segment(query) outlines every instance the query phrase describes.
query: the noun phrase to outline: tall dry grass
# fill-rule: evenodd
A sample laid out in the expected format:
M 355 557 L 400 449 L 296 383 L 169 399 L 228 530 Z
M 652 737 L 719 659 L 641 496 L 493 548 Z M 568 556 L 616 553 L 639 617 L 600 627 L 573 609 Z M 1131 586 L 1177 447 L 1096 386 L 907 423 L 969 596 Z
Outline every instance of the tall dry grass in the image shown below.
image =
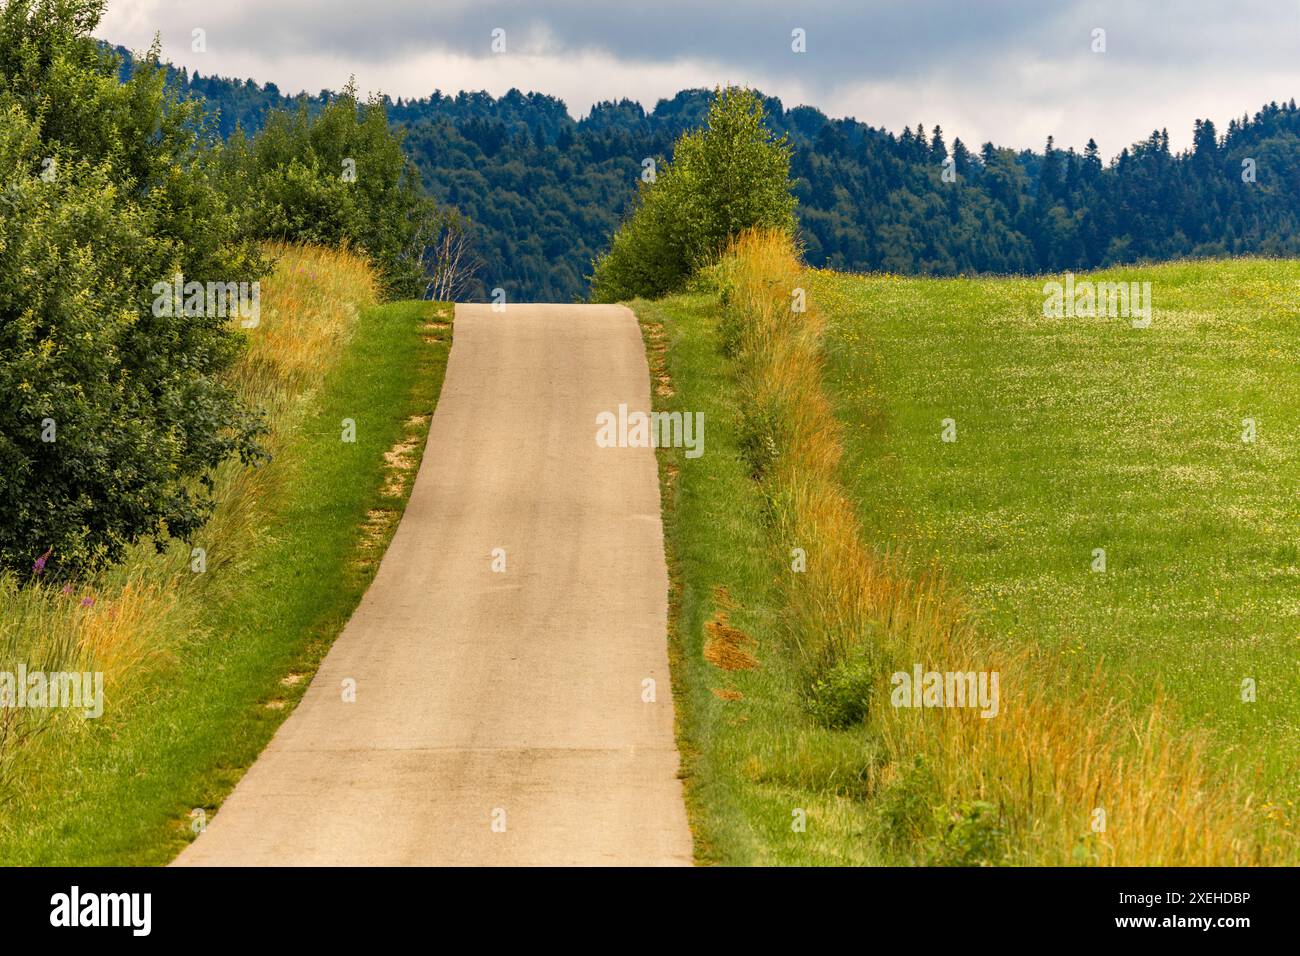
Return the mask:
M 257 328 L 248 331 L 248 348 L 232 372 L 232 380 L 244 401 L 265 411 L 268 432 L 262 441 L 273 460 L 308 409 L 316 385 L 333 366 L 360 324 L 361 311 L 377 303 L 380 292 L 378 276 L 363 257 L 328 247 L 267 243 L 262 250 L 276 262 L 273 272 L 262 281 L 261 314 Z M 250 469 L 233 460 L 220 469 L 216 489 L 217 511 L 196 539 L 196 545 L 250 541 L 256 538 L 260 499 L 268 493 L 276 475 L 276 469 Z M 207 547 L 218 570 L 236 562 L 242 549 Z
M 712 272 L 724 300 L 723 336 L 740 367 L 746 418 L 742 442 L 763 488 L 778 555 L 800 546 L 807 551 L 807 572 L 780 574 L 788 607 L 790 645 L 812 683 L 839 670 L 863 675 L 869 698 L 867 726 L 882 748 L 870 782 L 886 839 L 899 859 L 915 862 L 1140 865 L 1230 865 L 1296 862 L 1300 855 L 1293 832 L 1271 826 L 1252 795 L 1249 769 L 1209 760 L 1207 737 L 1179 730 L 1165 700 L 1144 709 L 1129 705 L 1122 688 L 1101 668 L 1084 686 L 1067 680 L 1051 655 L 1030 647 L 1010 652 L 981 632 L 958 592 L 936 568 L 909 574 L 905 562 L 867 545 L 839 472 L 843 446 L 839 426 L 823 387 L 822 316 L 811 301 L 803 314 L 792 310 L 794 290 L 808 287 L 792 241 L 777 233 L 745 233 Z M 1000 675 L 1000 713 L 986 720 L 975 709 L 891 707 L 889 676 L 916 664 L 928 671 L 997 671 Z
M 149 541 L 138 544 L 122 564 L 75 586 L 20 580 L 12 575 L 0 575 L 0 671 L 16 672 L 20 661 L 31 671 L 103 671 L 107 701 L 122 701 L 129 696 L 133 677 L 152 664 L 165 661 L 185 639 L 192 639 L 202 598 L 258 537 L 263 502 L 276 483 L 275 468 L 250 468 L 229 461 L 216 475 L 214 516 L 191 544 L 205 549 L 210 557 L 204 575 L 192 573 L 190 545 L 175 543 L 161 556 Z M 329 371 L 358 327 L 363 310 L 378 302 L 378 280 L 367 262 L 354 254 L 329 248 L 268 244 L 264 250 L 275 262 L 274 271 L 262 281 L 260 324 L 245 331 L 248 346 L 230 378 L 245 401 L 265 411 L 268 432 L 263 441 L 273 457 L 295 430 L 316 383 Z M 53 737 L 50 747 L 71 745 L 63 731 L 75 732 L 81 714 L 0 708 L 0 782 L 13 777 L 11 770 L 26 748 Z

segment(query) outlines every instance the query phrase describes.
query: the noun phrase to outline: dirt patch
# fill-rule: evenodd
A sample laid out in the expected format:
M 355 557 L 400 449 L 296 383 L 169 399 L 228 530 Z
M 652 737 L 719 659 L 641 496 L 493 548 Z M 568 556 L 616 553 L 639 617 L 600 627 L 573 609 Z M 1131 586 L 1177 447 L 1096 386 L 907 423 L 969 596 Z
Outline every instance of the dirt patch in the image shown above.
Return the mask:
M 390 498 L 400 498 L 405 496 L 414 478 L 421 444 L 425 439 L 431 415 L 412 415 L 405 420 L 405 435 L 384 453 L 385 469 L 381 495 Z M 352 568 L 364 572 L 376 565 L 380 553 L 399 517 L 397 510 L 387 508 L 371 509 L 362 525 L 358 552 L 352 563 Z
M 450 312 L 444 313 L 435 310 L 433 314 L 422 322 L 420 328 L 422 340 L 427 344 L 440 343 L 446 341 L 452 327 L 451 316 Z
M 668 462 L 665 467 L 665 483 L 669 489 L 675 486 L 680 470 L 675 464 Z
M 647 357 L 652 377 L 655 383 L 655 393 L 662 398 L 671 398 L 675 393 L 671 378 L 666 369 L 666 354 L 667 346 L 665 333 L 661 323 L 643 323 L 644 334 L 647 345 Z
M 743 694 L 737 691 L 731 689 L 717 688 L 712 688 L 711 691 L 714 696 L 725 701 L 734 701 L 743 699 Z
M 418 444 L 418 437 L 408 436 L 393 446 L 384 455 L 387 468 L 382 494 L 389 497 L 400 496 L 404 491 L 409 476 L 414 467 L 414 452 Z
M 410 459 L 410 454 L 417 444 L 414 437 L 408 437 L 397 443 L 385 453 L 385 461 L 389 467 L 408 471 L 414 463 Z
M 362 538 L 361 547 L 365 549 L 377 547 L 396 513 L 387 509 L 373 509 L 368 511 L 366 521 L 362 527 Z
M 756 646 L 754 639 L 730 624 L 726 610 L 718 610 L 713 619 L 705 624 L 706 638 L 703 654 L 706 660 L 715 666 L 727 671 L 750 670 L 759 667 L 759 662 L 750 650 Z

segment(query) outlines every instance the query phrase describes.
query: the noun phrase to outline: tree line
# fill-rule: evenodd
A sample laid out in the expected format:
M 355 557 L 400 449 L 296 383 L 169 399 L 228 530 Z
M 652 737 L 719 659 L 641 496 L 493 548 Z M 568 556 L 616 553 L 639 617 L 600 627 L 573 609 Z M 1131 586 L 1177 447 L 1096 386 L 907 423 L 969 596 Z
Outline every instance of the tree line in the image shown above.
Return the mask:
M 1300 254 L 1300 115 L 1293 99 L 1232 120 L 1222 132 L 1209 120 L 1195 121 L 1191 148 L 1173 152 L 1164 128 L 1106 160 L 1092 140 L 1080 151 L 1048 143 L 1039 151 L 984 144 L 976 149 L 922 124 L 894 133 L 851 119 L 832 119 L 810 106 L 787 108 L 777 98 L 763 97 L 766 126 L 789 142 L 801 241 L 808 264 L 850 271 L 884 271 L 935 276 L 1056 272 L 1190 256 Z M 587 298 L 593 265 L 635 203 L 647 159 L 668 163 L 678 137 L 703 123 L 713 91 L 685 90 L 647 111 L 634 101 L 601 102 L 576 121 L 557 98 L 513 90 L 501 97 L 475 92 L 383 101 L 389 122 L 405 131 L 404 148 L 433 196 L 465 215 L 482 268 L 469 293 L 479 299 L 499 285 L 511 299 L 569 301 Z M 174 80 L 209 101 L 223 128 L 255 130 L 268 110 L 294 102 L 271 84 L 180 74 Z M 298 99 L 320 110 L 332 93 Z

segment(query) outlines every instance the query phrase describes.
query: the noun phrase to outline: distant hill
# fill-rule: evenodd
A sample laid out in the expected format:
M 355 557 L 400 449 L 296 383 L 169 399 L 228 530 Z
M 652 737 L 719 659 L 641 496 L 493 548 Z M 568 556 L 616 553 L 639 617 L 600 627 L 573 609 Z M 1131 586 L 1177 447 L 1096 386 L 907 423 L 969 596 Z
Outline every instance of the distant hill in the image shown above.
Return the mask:
M 1231 122 L 1221 136 L 1211 121 L 1196 121 L 1192 150 L 1170 152 L 1167 131 L 1158 131 L 1105 163 L 1092 142 L 1083 153 L 1046 146 L 1042 152 L 948 142 L 937 127 L 888 132 L 851 119 L 831 119 L 810 106 L 789 108 L 769 97 L 769 125 L 792 140 L 802 234 L 809 264 L 845 270 L 935 275 L 1050 272 L 1187 256 L 1300 255 L 1300 114 L 1293 99 Z M 645 157 L 666 158 L 677 135 L 701 121 L 711 92 L 686 89 L 647 112 L 635 101 L 602 102 L 576 122 L 556 97 L 513 90 L 498 99 L 480 91 L 389 102 L 390 121 L 407 129 L 406 147 L 433 193 L 472 218 L 478 254 L 485 260 L 479 292 L 501 285 L 512 300 L 566 301 L 585 297 L 592 259 L 604 249 L 633 197 Z M 217 114 L 216 131 L 257 130 L 269 109 L 295 106 L 274 84 L 171 71 L 178 88 L 206 99 Z M 317 108 L 333 94 L 325 90 L 303 100 Z M 1254 181 L 1243 181 L 1245 159 L 1253 161 Z M 944 181 L 945 161 L 956 181 Z

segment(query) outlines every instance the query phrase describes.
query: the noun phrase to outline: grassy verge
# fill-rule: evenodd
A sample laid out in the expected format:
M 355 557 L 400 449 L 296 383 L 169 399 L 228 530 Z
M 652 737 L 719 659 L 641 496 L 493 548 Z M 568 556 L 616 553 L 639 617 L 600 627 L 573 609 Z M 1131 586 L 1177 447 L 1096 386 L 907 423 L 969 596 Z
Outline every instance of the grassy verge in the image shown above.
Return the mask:
M 960 526 L 980 526 L 979 496 L 1011 497 L 1025 473 L 1071 474 L 1066 460 L 1117 453 L 1069 414 L 1055 421 L 1055 450 L 1033 443 L 968 450 L 962 463 L 904 456 L 939 438 L 940 418 L 928 422 L 930 391 L 940 377 L 970 427 L 980 364 L 1000 355 L 1007 380 L 995 389 L 1014 434 L 1035 404 L 1089 403 L 1085 341 L 1055 391 L 1034 382 L 1034 362 L 1016 359 L 1002 317 L 1026 321 L 1034 311 L 1011 283 L 989 282 L 979 309 L 934 294 L 932 316 L 961 327 L 938 337 L 915 330 L 916 300 L 894 294 L 890 322 L 874 322 L 882 303 L 864 293 L 851 319 L 833 294 L 863 280 L 806 274 L 781 243 L 753 238 L 708 277 L 717 292 L 637 304 L 653 360 L 663 362 L 662 406 L 707 413 L 706 453 L 694 462 L 662 451 L 668 542 L 674 577 L 674 659 L 690 807 L 702 860 L 731 863 L 1172 864 L 1285 862 L 1296 857 L 1295 827 L 1273 795 L 1288 753 L 1263 734 L 1221 748 L 1203 720 L 1184 714 L 1183 690 L 1161 688 L 1158 669 L 1133 682 L 1126 667 L 1066 657 L 1067 644 L 1033 624 L 1035 588 L 1020 588 L 1004 564 L 971 585 L 964 575 L 988 548 L 986 535 L 966 539 L 968 564 L 949 560 Z M 972 709 L 891 707 L 892 674 L 923 670 L 1001 673 L 1001 709 L 988 720 Z M 946 519 L 937 554 L 900 542 L 909 509 Z M 1176 551 L 1191 594 L 1220 547 Z M 1061 598 L 1078 615 L 1126 621 L 1094 591 L 1091 601 Z M 979 598 L 991 592 L 1012 606 L 1000 623 L 1030 621 L 1020 629 L 999 628 Z M 1152 357 L 1129 349 L 1127 369 L 1107 374 L 1142 380 Z M 1246 664 L 1271 674 L 1272 651 L 1233 658 L 1221 676 Z M 829 370 L 817 299 L 834 307 Z M 861 363 L 850 350 L 879 327 L 888 332 Z M 924 438 L 894 434 L 899 416 L 926 423 Z M 813 291 L 811 312 L 791 314 L 795 288 Z M 1177 616 L 1165 621 L 1173 633 L 1147 660 L 1170 660 Z M 1221 648 L 1233 645 L 1232 625 L 1250 616 L 1221 617 Z M 1059 526 L 1070 511 L 1039 508 L 1040 524 Z M 1177 438 L 1157 448 L 1177 474 Z M 1262 326 L 1260 358 L 1283 345 Z M 1228 281 L 1228 299 L 1264 294 Z M 1043 348 L 1043 366 L 1062 352 L 1058 341 Z M 1266 524 L 1279 509 L 1269 504 L 1254 514 Z M 1194 352 L 1205 365 L 1217 360 L 1212 347 Z M 1268 582 L 1257 567 L 1236 580 Z M 1264 528 L 1254 544 L 1279 540 Z M 909 334 L 929 345 L 900 346 Z
M 670 647 L 686 795 L 699 862 L 726 865 L 809 865 L 881 862 L 870 839 L 871 811 L 862 800 L 872 743 L 863 731 L 832 732 L 807 719 L 798 691 L 801 681 L 797 660 L 785 650 L 786 611 L 778 582 L 778 553 L 762 520 L 763 495 L 751 477 L 742 444 L 742 393 L 737 366 L 722 357 L 717 296 L 699 294 L 631 303 L 641 322 L 655 380 L 655 408 L 705 413 L 705 454 L 687 460 L 680 448 L 658 451 L 670 580 Z
M 61 716 L 9 756 L 10 794 L 0 810 L 0 861 L 6 864 L 153 864 L 167 862 L 193 835 L 193 826 L 227 794 L 293 706 L 363 592 L 401 513 L 418 462 L 450 346 L 450 308 L 421 302 L 374 306 L 373 278 L 359 261 L 332 252 L 283 248 L 275 276 L 263 286 L 263 327 L 251 331 L 250 350 L 237 376 L 241 389 L 269 410 L 274 460 L 256 471 L 231 468 L 220 476 L 221 508 L 196 545 L 205 549 L 206 570 L 193 574 L 191 551 L 178 547 L 159 557 L 142 548 L 127 565 L 91 585 L 96 604 L 83 610 L 65 595 L 9 591 L 26 616 L 5 614 L 10 645 L 35 664 L 50 659 L 33 635 L 39 626 L 87 612 L 98 625 L 74 621 L 74 656 L 86 667 L 106 671 L 105 715 L 97 721 Z M 342 441 L 344 419 L 355 421 L 355 442 Z

